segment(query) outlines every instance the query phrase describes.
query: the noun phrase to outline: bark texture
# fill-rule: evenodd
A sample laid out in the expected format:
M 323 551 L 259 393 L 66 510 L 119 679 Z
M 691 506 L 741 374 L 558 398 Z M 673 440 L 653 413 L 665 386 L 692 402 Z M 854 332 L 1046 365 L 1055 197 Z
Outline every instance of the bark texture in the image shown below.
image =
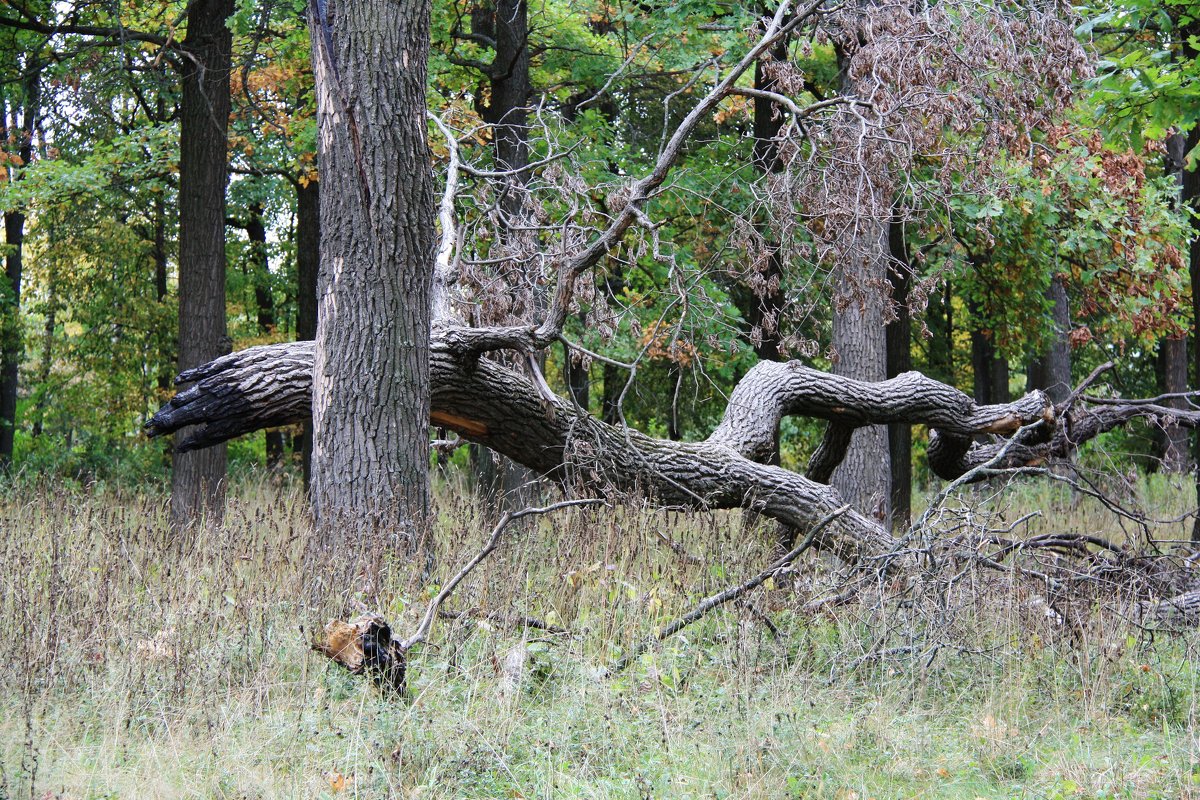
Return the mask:
M 1186 392 L 1188 383 L 1188 348 L 1186 336 L 1164 337 L 1159 343 L 1160 390 L 1165 393 Z M 1162 466 L 1165 471 L 1175 473 L 1187 471 L 1192 467 L 1188 444 L 1188 432 L 1176 425 L 1168 425 L 1163 430 Z M 1185 193 L 1184 175 L 1186 167 L 1187 137 L 1180 133 L 1175 133 L 1167 138 L 1164 171 L 1175 178 L 1180 188 L 1178 203 L 1181 208 L 1187 205 L 1188 199 Z M 1172 407 L 1185 408 L 1183 400 L 1176 399 L 1166 403 Z
M 1185 336 L 1173 338 L 1162 338 L 1159 343 L 1159 356 L 1162 367 L 1162 392 L 1169 394 L 1186 393 L 1188 386 L 1188 342 Z M 1168 424 L 1163 427 L 1162 438 L 1163 442 L 1162 467 L 1165 472 L 1182 473 L 1191 470 L 1191 460 L 1189 452 L 1188 431 L 1178 424 Z M 1168 407 L 1181 410 L 1186 409 L 1186 401 L 1181 398 L 1172 398 L 1163 402 Z
M 403 526 L 424 521 L 429 501 L 428 450 L 430 292 L 435 247 L 433 186 L 425 120 L 425 91 L 431 5 L 423 0 L 331 1 L 310 6 L 310 26 L 318 101 L 319 155 L 322 172 L 321 211 L 321 257 L 313 405 L 314 441 L 311 496 L 318 528 L 329 531 L 339 527 Z
M 889 221 L 869 213 L 855 216 L 852 230 L 842 235 L 848 240 L 839 260 L 833 300 L 832 345 L 837 357 L 833 370 L 836 374 L 861 381 L 876 382 L 888 378 L 886 323 L 890 316 L 887 312 L 890 254 Z M 834 473 L 833 482 L 847 501 L 857 508 L 867 510 L 880 520 L 889 521 L 891 516 L 891 478 L 889 433 L 886 427 L 872 426 L 856 430 L 844 461 Z M 864 123 L 845 125 L 841 135 L 860 143 L 845 146 L 847 156 L 855 160 L 852 169 L 884 169 L 877 163 L 868 167 L 871 136 Z M 854 202 L 867 209 L 890 209 L 891 203 L 878 195 L 887 182 L 886 175 L 877 175 L 870 181 L 861 181 Z M 843 96 L 870 96 L 850 75 L 850 58 L 839 50 L 840 91 Z
M 839 492 L 821 482 L 763 462 L 771 455 L 781 417 L 794 413 L 829 420 L 832 431 L 823 470 L 828 475 L 844 453 L 847 432 L 858 426 L 903 421 L 937 427 L 946 442 L 966 442 L 959 459 L 970 451 L 972 437 L 986 432 L 1009 434 L 1037 420 L 1053 421 L 1053 410 L 1040 392 L 1004 406 L 978 406 L 965 394 L 913 371 L 874 385 L 824 373 L 794 363 L 761 362 L 737 385 L 719 428 L 704 442 L 676 442 L 655 439 L 582 413 L 568 400 L 544 397 L 524 374 L 491 360 L 462 357 L 438 335 L 431 345 L 432 424 L 451 429 L 567 486 L 585 485 L 593 490 L 643 491 L 660 503 L 710 509 L 739 507 L 755 510 L 803 532 L 843 505 Z M 262 427 L 302 421 L 309 412 L 313 382 L 314 342 L 260 346 L 224 357 L 180 376 L 182 382 L 195 382 L 165 405 L 147 425 L 149 435 L 161 435 L 202 423 L 178 439 L 178 449 L 201 448 Z M 832 524 L 822 541 L 847 558 L 888 557 L 897 542 L 878 522 L 853 511 Z
M 225 21 L 235 9 L 232 0 L 199 0 L 188 7 L 187 34 L 183 43 L 188 55 L 182 62 L 179 200 L 179 367 L 182 372 L 230 351 L 226 325 L 225 193 L 228 178 L 227 153 L 232 37 Z M 192 523 L 204 510 L 217 515 L 223 508 L 227 453 L 222 445 L 199 453 L 173 453 L 171 513 L 175 524 Z
M 752 422 L 762 430 L 742 436 L 715 435 L 705 442 L 674 442 L 656 439 L 577 413 L 571 402 L 557 398 L 549 402 L 523 374 L 488 359 L 462 359 L 437 340 L 431 349 L 432 411 L 428 420 L 488 447 L 564 485 L 647 493 L 660 503 L 706 509 L 751 508 L 804 532 L 843 504 L 836 490 L 778 467 L 756 463 L 750 455 L 764 439 L 769 440 L 779 420 L 756 416 Z M 202 447 L 258 428 L 303 420 L 311 397 L 314 343 L 298 342 L 252 348 L 229 355 L 179 378 L 198 383 L 178 395 L 149 422 L 147 432 L 158 436 L 197 422 L 208 424 L 177 443 L 180 448 Z M 823 543 L 848 559 L 888 555 L 897 543 L 878 523 L 852 511 L 840 516 L 823 534 Z M 839 414 L 835 405 L 823 397 L 815 406 L 819 413 Z M 768 402 L 763 407 L 768 415 L 788 405 Z M 879 396 L 877 392 L 862 395 L 860 404 Z
M 1191 222 L 1192 237 L 1189 250 L 1189 268 L 1192 297 L 1193 325 L 1192 333 L 1195 344 L 1192 351 L 1194 381 L 1200 382 L 1200 217 L 1196 213 L 1200 209 L 1200 171 L 1194 165 L 1192 170 L 1184 170 L 1181 196 L 1184 206 L 1192 211 Z M 1198 503 L 1200 503 L 1200 430 L 1193 433 L 1193 461 Z M 1200 126 L 1194 126 L 1187 134 L 1185 152 L 1192 152 L 1200 143 Z M 1193 542 L 1200 542 L 1200 514 L 1193 523 L 1192 538 Z M 1185 50 L 1190 58 L 1195 58 L 1198 52 L 1189 44 L 1190 38 L 1184 36 Z M 1200 23 L 1193 21 L 1186 32 L 1189 36 L 1200 34 Z
M 883 381 L 887 374 L 887 358 L 884 305 L 886 300 L 878 287 L 887 280 L 886 227 L 868 223 L 858 241 L 863 255 L 856 257 L 855 263 L 842 268 L 843 291 L 849 286 L 860 287 L 859 297 L 835 300 L 832 343 L 838 358 L 833 370 L 836 375 L 867 382 Z M 856 430 L 845 459 L 833 475 L 833 483 L 849 503 L 883 520 L 890 519 L 890 449 L 887 428 L 878 426 L 868 426 Z
M 911 312 L 909 306 L 912 272 L 904 229 L 901 223 L 893 221 L 889 227 L 889 247 L 892 260 L 888 271 L 892 298 L 896 311 L 896 319 L 888 324 L 885 332 L 887 356 L 887 377 L 891 379 L 911 370 Z M 888 427 L 891 509 L 891 522 L 893 529 L 907 529 L 911 522 L 912 490 L 912 426 L 906 423 L 892 423 Z

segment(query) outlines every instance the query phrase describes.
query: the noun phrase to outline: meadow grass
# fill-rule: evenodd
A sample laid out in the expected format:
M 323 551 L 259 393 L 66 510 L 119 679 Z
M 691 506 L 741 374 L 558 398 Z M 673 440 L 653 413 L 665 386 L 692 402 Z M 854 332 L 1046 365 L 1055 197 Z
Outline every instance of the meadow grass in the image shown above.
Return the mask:
M 799 610 L 837 565 L 814 557 L 799 574 L 757 592 L 750 603 L 715 611 L 614 677 L 600 668 L 700 598 L 759 569 L 773 548 L 769 526 L 748 527 L 740 514 L 694 515 L 629 508 L 564 511 L 513 529 L 502 548 L 469 577 L 449 606 L 494 614 L 440 621 L 409 662 L 409 698 L 392 699 L 309 650 L 324 621 L 352 606 L 379 610 L 402 632 L 413 629 L 438 578 L 425 579 L 386 534 L 315 546 L 297 488 L 262 477 L 233 486 L 223 523 L 172 533 L 163 496 L 43 485 L 12 490 L 0 500 L 0 660 L 0 798 L 536 798 L 560 797 L 801 798 L 1200 798 L 1195 661 L 1198 639 L 1190 633 L 1153 635 L 1098 612 L 1082 638 L 1059 631 L 1017 583 L 983 575 L 964 580 L 953 603 L 931 611 L 902 603 L 851 604 L 812 617 Z M 964 500 L 1014 517 L 1033 507 L 1042 511 L 1029 530 L 1116 531 L 1110 514 L 1044 483 L 1030 483 L 1000 496 L 980 488 Z M 489 516 L 459 488 L 442 487 L 435 527 L 436 575 L 446 577 L 478 547 L 490 529 Z M 1140 481 L 1131 491 L 1164 517 L 1188 505 L 1190 486 Z M 505 668 L 515 647 L 526 663 L 517 690 L 506 689 Z M 522 614 L 568 629 L 564 636 L 508 622 Z M 1157 531 L 1164 538 L 1184 536 L 1185 523 Z

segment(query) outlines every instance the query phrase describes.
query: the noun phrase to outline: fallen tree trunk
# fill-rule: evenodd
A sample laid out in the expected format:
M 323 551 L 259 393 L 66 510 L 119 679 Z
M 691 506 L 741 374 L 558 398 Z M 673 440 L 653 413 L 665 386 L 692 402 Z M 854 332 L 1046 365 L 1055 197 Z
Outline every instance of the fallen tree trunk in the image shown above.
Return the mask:
M 824 483 L 844 454 L 849 435 L 856 426 L 900 421 L 927 424 L 933 429 L 928 454 L 934 473 L 951 480 L 976 480 L 1006 468 L 1025 467 L 1071 456 L 1081 443 L 1139 416 L 1190 427 L 1200 426 L 1200 412 L 1169 409 L 1152 400 L 1119 400 L 1082 396 L 1082 388 L 1056 408 L 1038 391 L 1007 405 L 976 406 L 964 393 L 913 372 L 874 385 L 830 375 L 798 365 L 763 362 L 750 371 L 732 393 L 723 421 L 705 442 L 664 441 L 604 422 L 538 386 L 527 375 L 488 359 L 462 352 L 435 334 L 431 354 L 431 422 L 490 448 L 558 482 L 568 491 L 642 493 L 658 504 L 707 510 L 745 508 L 773 518 L 804 536 L 819 528 L 814 544 L 870 571 L 908 571 L 918 565 L 906 538 L 895 538 L 876 520 L 845 508 L 836 490 Z M 314 343 L 300 342 L 257 347 L 222 357 L 180 375 L 177 382 L 190 384 L 162 407 L 145 426 L 151 437 L 185 430 L 175 447 L 185 450 L 206 447 L 261 428 L 306 421 L 310 414 Z M 830 421 L 829 430 L 805 476 L 762 462 L 770 459 L 783 415 L 801 414 Z M 1200 604 L 1191 595 L 1169 602 L 1171 613 L 1188 613 Z M 974 441 L 981 434 L 992 434 L 996 442 Z
M 634 430 L 606 424 L 564 400 L 540 390 L 527 376 L 490 360 L 462 354 L 452 334 L 435 335 L 431 355 L 432 395 L 431 423 L 455 430 L 463 438 L 483 444 L 562 484 L 604 491 L 641 491 L 663 505 L 707 509 L 750 508 L 805 532 L 843 504 L 835 490 L 821 482 L 766 463 L 773 449 L 782 416 L 797 414 L 826 419 L 839 430 L 897 421 L 926 424 L 940 432 L 935 442 L 954 445 L 960 476 L 974 464 L 986 462 L 987 446 L 971 445 L 972 434 L 1007 433 L 1040 420 L 1053 425 L 1054 410 L 1039 391 L 1010 404 L 978 406 L 964 393 L 912 371 L 881 383 L 866 383 L 828 374 L 793 363 L 760 362 L 735 388 L 723 421 L 706 441 L 689 443 L 654 439 Z M 203 448 L 260 428 L 305 421 L 310 413 L 314 348 L 312 341 L 260 346 L 225 356 L 178 376 L 179 383 L 190 383 L 146 424 L 148 435 L 157 436 L 194 426 L 175 446 L 181 450 Z M 898 541 L 873 520 L 853 511 L 840 516 L 821 537 L 820 544 L 847 559 L 880 558 L 896 550 Z M 843 456 L 846 437 L 831 437 L 814 475 L 824 479 Z
M 1026 466 L 1039 466 L 1053 461 L 1071 458 L 1080 445 L 1101 434 L 1126 424 L 1136 418 L 1145 418 L 1161 426 L 1176 425 L 1187 428 L 1200 427 L 1200 412 L 1165 407 L 1151 402 L 1111 400 L 1107 398 L 1084 398 L 1081 406 L 1062 413 L 1055 426 L 1037 441 L 1015 443 L 992 467 L 996 469 L 1009 469 Z M 934 474 L 946 480 L 952 480 L 977 467 L 992 461 L 1004 447 L 1004 442 L 981 443 L 934 429 L 926 452 L 930 467 Z
M 804 532 L 842 504 L 836 492 L 824 483 L 844 454 L 848 435 L 827 436 L 808 478 L 769 464 L 783 416 L 802 415 L 830 420 L 832 432 L 848 432 L 861 425 L 900 422 L 929 425 L 933 432 L 927 454 L 934 474 L 951 481 L 992 460 L 1007 446 L 995 469 L 1018 467 L 1069 457 L 1080 444 L 1135 417 L 1159 418 L 1192 427 L 1200 423 L 1200 413 L 1167 408 L 1148 402 L 1081 398 L 1080 408 L 1055 408 L 1037 391 L 1009 404 L 978 406 L 962 392 L 913 371 L 880 383 L 866 383 L 824 373 L 795 363 L 762 362 L 749 372 L 733 391 L 723 421 L 706 441 L 690 443 L 654 439 L 636 431 L 605 423 L 538 389 L 525 375 L 487 359 L 462 354 L 453 336 L 435 337 L 431 353 L 432 397 L 431 423 L 453 430 L 563 484 L 622 491 L 641 490 L 662 504 L 706 509 L 751 508 Z M 191 384 L 168 402 L 146 425 L 148 435 L 159 436 L 193 426 L 175 446 L 181 451 L 207 447 L 262 428 L 306 421 L 310 417 L 314 343 L 297 342 L 256 347 L 225 356 L 179 375 L 178 382 Z M 873 521 L 851 511 L 832 526 L 820 543 L 848 558 L 880 556 L 894 549 L 897 541 Z M 1045 423 L 1041 441 L 977 443 L 972 435 L 1010 433 L 1040 420 Z
M 689 443 L 655 439 L 637 431 L 606 424 L 558 398 L 546 398 L 525 375 L 487 359 L 460 358 L 436 341 L 431 353 L 432 423 L 455 430 L 462 437 L 482 444 L 568 487 L 587 487 L 595 491 L 643 492 L 662 505 L 708 509 L 751 508 L 805 532 L 843 505 L 834 489 L 779 467 L 754 462 L 720 440 Z M 311 388 L 313 342 L 261 346 L 232 354 L 180 375 L 179 382 L 193 383 L 165 405 L 145 426 L 149 435 L 156 436 L 196 425 L 175 447 L 185 449 L 201 448 L 265 426 L 293 423 L 305 419 Z M 851 510 L 837 518 L 824 532 L 819 543 L 849 561 L 883 557 L 895 549 L 898 542 L 877 523 Z

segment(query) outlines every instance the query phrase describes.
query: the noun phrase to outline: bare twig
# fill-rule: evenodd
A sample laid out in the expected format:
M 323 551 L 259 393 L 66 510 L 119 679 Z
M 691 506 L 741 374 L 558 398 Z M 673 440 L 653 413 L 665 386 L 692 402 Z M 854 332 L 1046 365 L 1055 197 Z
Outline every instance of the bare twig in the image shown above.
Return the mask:
M 542 507 L 530 507 L 518 511 L 505 513 L 493 530 L 483 548 L 446 583 L 431 602 L 421 622 L 413 635 L 400 642 L 400 648 L 404 651 L 411 649 L 414 645 L 426 641 L 441 604 L 450 596 L 461 582 L 484 560 L 496 549 L 505 530 L 512 522 L 528 516 L 541 515 L 564 508 L 588 505 L 604 504 L 605 500 L 601 498 L 587 498 L 561 501 Z
M 545 631 L 549 635 L 564 635 L 570 632 L 567 629 L 550 624 L 539 618 L 523 615 L 507 615 L 497 612 L 483 612 L 478 609 L 471 609 L 463 611 L 455 611 L 439 610 L 437 615 L 441 618 L 454 620 L 465 619 L 484 619 L 494 624 L 517 628 L 527 628 Z
M 744 582 L 704 599 L 686 614 L 663 627 L 653 636 L 643 640 L 613 664 L 607 672 L 611 675 L 622 671 L 649 649 L 705 616 L 710 611 L 740 597 L 761 585 L 791 563 L 800 555 L 812 546 L 820 532 L 838 517 L 850 510 L 850 505 L 843 505 L 819 521 L 809 532 L 803 541 L 789 552 L 770 564 L 766 569 Z

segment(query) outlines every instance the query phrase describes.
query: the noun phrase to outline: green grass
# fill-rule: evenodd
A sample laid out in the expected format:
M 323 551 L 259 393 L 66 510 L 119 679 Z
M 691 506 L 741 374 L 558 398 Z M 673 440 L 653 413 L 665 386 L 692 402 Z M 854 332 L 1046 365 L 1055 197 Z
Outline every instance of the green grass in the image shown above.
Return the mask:
M 40 487 L 0 499 L 0 669 L 0 798 L 444 798 L 473 797 L 918 798 L 1200 798 L 1195 635 L 1148 636 L 1097 608 L 1079 641 L 1054 627 L 1023 587 L 996 573 L 972 574 L 938 604 L 889 602 L 885 594 L 814 617 L 799 612 L 811 592 L 836 578 L 836 564 L 815 559 L 793 580 L 754 595 L 753 604 L 780 628 L 777 640 L 752 610 L 731 606 L 711 614 L 616 677 L 600 677 L 599 668 L 697 599 L 756 570 L 771 552 L 766 528 L 745 530 L 740 514 L 691 516 L 629 508 L 558 514 L 520 528 L 460 589 L 451 606 L 532 615 L 569 628 L 568 637 L 469 620 L 442 620 L 410 662 L 410 698 L 394 701 L 310 651 L 307 642 L 324 621 L 354 601 L 384 611 L 402 632 L 413 628 L 430 591 L 386 538 L 314 546 L 295 487 L 250 479 L 233 490 L 224 523 L 177 534 L 167 529 L 163 497 Z M 1029 484 L 991 502 L 979 491 L 971 502 L 1003 506 L 1006 518 L 1040 507 L 1037 529 L 1114 530 L 1112 518 L 1046 484 Z M 440 575 L 447 575 L 480 544 L 488 529 L 477 507 L 445 489 L 435 530 Z M 1136 488 L 1161 516 L 1188 503 L 1187 490 L 1154 480 Z M 513 647 L 526 647 L 530 658 L 518 691 L 503 693 L 500 667 Z M 681 544 L 699 563 L 680 557 L 659 535 Z

